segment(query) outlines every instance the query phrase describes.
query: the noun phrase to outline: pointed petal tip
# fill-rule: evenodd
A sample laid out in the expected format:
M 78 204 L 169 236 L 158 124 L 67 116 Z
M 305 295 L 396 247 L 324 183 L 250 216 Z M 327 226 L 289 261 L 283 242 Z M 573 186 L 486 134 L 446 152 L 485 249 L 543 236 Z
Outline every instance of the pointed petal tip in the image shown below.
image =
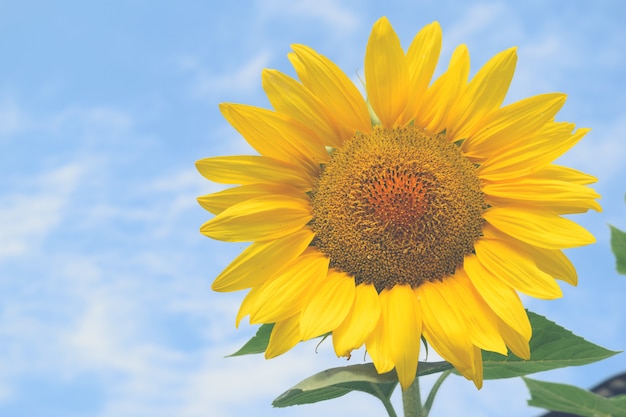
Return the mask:
M 441 38 L 442 34 L 442 29 L 439 21 L 433 21 L 430 23 L 425 25 L 422 29 L 422 31 L 430 31 L 439 38 Z
M 241 322 L 241 320 L 243 320 L 247 314 L 243 315 L 242 314 L 238 314 L 238 316 L 236 318 L 235 325 L 236 329 L 238 329 Z
M 297 57 L 304 52 L 309 52 L 313 51 L 313 49 L 307 45 L 301 44 L 295 43 L 297 44 L 291 44 L 290 46 L 293 52 L 296 56 Z
M 584 136 L 592 130 L 593 129 L 589 128 L 585 127 L 586 128 L 581 128 L 577 129 L 574 133 L 576 135 Z
M 413 383 L 417 377 L 417 367 L 414 373 L 408 370 L 404 370 L 396 364 L 396 370 L 398 377 L 399 382 L 403 391 L 406 391 Z
M 211 290 L 217 292 L 224 292 L 222 289 L 223 287 L 216 279 L 211 285 Z
M 389 19 L 388 20 L 387 16 L 381 16 L 374 24 L 374 26 L 382 24 L 390 24 Z
M 511 65 L 514 67 L 510 70 L 514 70 L 517 59 L 517 48 L 519 47 L 515 46 L 502 51 L 494 56 L 494 58 L 499 57 L 501 60 L 499 65 Z
M 560 102 L 563 103 L 565 102 L 567 98 L 567 94 L 565 93 L 560 92 L 556 92 L 551 94 L 556 98 L 554 99 Z
M 395 33 L 393 27 L 387 17 L 383 16 L 376 21 L 373 26 L 370 37 L 375 36 L 373 35 L 380 36 L 383 34 L 391 32 Z

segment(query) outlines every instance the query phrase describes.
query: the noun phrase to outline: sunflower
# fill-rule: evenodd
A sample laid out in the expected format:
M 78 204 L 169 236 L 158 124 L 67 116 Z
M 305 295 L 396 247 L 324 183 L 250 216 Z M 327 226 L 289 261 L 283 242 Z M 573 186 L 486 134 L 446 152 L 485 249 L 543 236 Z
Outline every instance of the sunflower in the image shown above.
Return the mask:
M 293 44 L 289 58 L 297 74 L 297 80 L 275 70 L 264 69 L 261 81 L 273 110 L 238 104 L 220 104 L 221 113 L 260 155 L 212 157 L 197 162 L 198 171 L 209 180 L 237 186 L 198 198 L 200 204 L 216 216 L 203 225 L 200 232 L 216 240 L 251 243 L 213 282 L 214 291 L 249 290 L 239 309 L 237 324 L 248 315 L 252 324 L 275 323 L 265 357 L 279 356 L 302 341 L 330 333 L 336 355 L 346 357 L 364 344 L 379 374 L 396 369 L 401 386 L 406 389 L 416 377 L 421 338 L 479 388 L 483 381 L 482 350 L 530 358 L 531 326 L 518 293 L 551 300 L 562 295 L 555 278 L 576 286 L 576 270 L 561 250 L 595 242 L 591 233 L 562 215 L 600 209 L 597 193 L 586 186 L 596 179 L 582 172 L 552 163 L 589 131 L 554 119 L 567 96 L 558 93 L 538 95 L 502 107 L 516 64 L 515 47 L 495 55 L 469 80 L 469 56 L 465 44 L 455 48 L 447 70 L 431 83 L 441 48 L 441 29 L 437 22 L 427 25 L 416 36 L 405 53 L 389 21 L 383 17 L 374 24 L 364 57 L 366 101 L 351 80 L 329 59 L 306 46 Z

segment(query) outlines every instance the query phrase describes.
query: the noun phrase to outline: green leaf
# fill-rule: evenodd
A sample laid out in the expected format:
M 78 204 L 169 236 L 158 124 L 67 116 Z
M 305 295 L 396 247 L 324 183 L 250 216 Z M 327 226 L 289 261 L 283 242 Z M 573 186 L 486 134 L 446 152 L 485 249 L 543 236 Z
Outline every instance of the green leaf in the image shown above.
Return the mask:
M 603 397 L 589 391 L 570 385 L 544 382 L 526 378 L 523 378 L 531 394 L 531 398 L 528 402 L 529 405 L 555 411 L 570 413 L 581 416 L 590 417 L 626 417 L 626 395 L 624 395 L 608 398 Z
M 260 326 L 260 327 L 254 337 L 253 337 L 241 348 L 236 352 L 227 357 L 232 357 L 245 355 L 262 353 L 266 350 L 269 340 L 274 324 L 264 324 Z
M 619 229 L 611 225 L 609 225 L 611 232 L 611 244 L 612 250 L 616 258 L 616 268 L 618 273 L 626 275 L 626 232 L 622 231 Z
M 507 357 L 493 352 L 483 352 L 484 379 L 496 379 L 516 377 L 538 372 L 570 366 L 577 366 L 592 363 L 612 356 L 620 352 L 612 351 L 591 343 L 538 314 L 527 312 L 533 329 L 533 335 L 530 341 L 531 358 L 527 360 L 520 359 L 510 352 Z
M 533 336 L 530 342 L 531 360 L 523 360 L 510 353 L 506 356 L 491 352 L 483 352 L 484 379 L 496 379 L 516 377 L 562 367 L 584 365 L 610 357 L 618 353 L 593 344 L 539 315 L 528 312 L 533 331 Z M 392 392 L 397 382 L 395 371 L 379 376 L 372 363 L 331 369 L 317 374 L 301 382 L 277 398 L 274 405 L 278 407 L 315 402 L 338 397 L 354 390 L 367 392 L 380 398 L 390 388 Z M 260 327 L 255 336 L 238 351 L 229 356 L 238 356 L 265 352 L 274 324 L 265 324 Z M 453 368 L 448 362 L 419 362 L 418 376 L 442 372 Z M 384 385 L 393 383 L 393 387 Z
M 368 363 L 336 368 L 326 370 L 307 378 L 285 392 L 275 399 L 272 405 L 276 407 L 285 407 L 295 405 L 312 403 L 339 397 L 355 390 L 368 393 L 384 401 L 388 399 L 398 383 L 397 374 L 393 371 L 379 375 L 372 363 Z M 441 372 L 453 368 L 448 362 L 421 362 L 418 367 L 418 375 L 424 375 Z

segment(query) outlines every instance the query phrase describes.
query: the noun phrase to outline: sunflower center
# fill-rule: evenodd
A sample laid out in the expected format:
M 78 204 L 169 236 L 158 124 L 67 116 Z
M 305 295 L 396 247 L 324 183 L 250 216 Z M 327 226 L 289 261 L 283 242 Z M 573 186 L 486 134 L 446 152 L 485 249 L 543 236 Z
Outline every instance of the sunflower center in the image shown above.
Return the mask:
M 453 273 L 462 262 L 465 255 L 473 252 L 475 239 L 481 236 L 482 220 L 481 214 L 486 207 L 474 165 L 461 154 L 458 146 L 447 141 L 444 134 L 433 135 L 413 126 L 390 130 L 377 128 L 369 135 L 357 133 L 340 148 L 334 150 L 328 163 L 324 167 L 311 196 L 314 217 L 310 224 L 316 234 L 313 245 L 330 258 L 330 266 L 353 275 L 358 283 L 371 283 L 380 291 L 398 284 L 409 284 L 415 288 L 426 280 L 439 280 Z

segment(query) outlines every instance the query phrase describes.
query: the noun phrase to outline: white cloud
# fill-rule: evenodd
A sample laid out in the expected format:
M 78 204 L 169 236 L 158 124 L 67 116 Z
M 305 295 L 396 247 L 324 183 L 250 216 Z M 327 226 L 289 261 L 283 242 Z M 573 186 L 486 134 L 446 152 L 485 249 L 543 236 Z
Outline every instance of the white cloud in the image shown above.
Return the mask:
M 235 92 L 247 92 L 255 90 L 260 87 L 261 73 L 262 69 L 267 66 L 271 58 L 271 54 L 267 51 L 260 51 L 235 70 L 227 73 L 222 68 L 221 72 L 207 71 L 210 65 L 200 61 L 196 58 L 190 57 L 181 58 L 180 65 L 181 70 L 191 73 L 192 80 L 191 91 L 192 95 L 198 98 L 208 98 L 216 102 L 217 94 L 227 91 L 231 94 Z
M 110 168 L 116 149 L 97 153 L 84 148 L 84 138 L 99 140 L 116 136 L 127 138 L 133 134 L 133 120 L 126 112 L 107 106 L 83 107 L 72 106 L 40 118 L 33 129 L 76 141 L 76 148 L 45 157 L 57 167 L 41 170 L 35 162 L 30 164 L 38 171 L 12 174 L 11 190 L 0 195 L 0 260 L 11 266 L 2 276 L 14 278 L 3 283 L 0 295 L 0 355 L 0 402 L 27 396 L 18 383 L 26 375 L 34 375 L 61 385 L 86 374 L 95 384 L 106 382 L 99 394 L 110 400 L 124 395 L 130 401 L 155 402 L 178 376 L 183 354 L 163 341 L 168 330 L 161 325 L 160 318 L 169 316 L 170 305 L 181 300 L 171 295 L 200 297 L 209 291 L 207 282 L 185 277 L 191 257 L 179 249 L 190 242 L 185 237 L 198 230 L 177 227 L 196 205 L 195 199 L 205 182 L 192 168 L 171 172 L 161 178 L 144 181 L 137 191 L 145 194 L 150 205 L 118 200 L 119 191 L 138 179 Z M 167 233 L 180 243 L 174 254 L 170 245 L 160 244 Z M 137 227 L 153 232 L 142 237 L 136 235 Z M 119 383 L 109 387 L 111 380 Z M 159 227 L 150 228 L 151 222 Z
M 359 24 L 359 19 L 356 14 L 346 7 L 342 7 L 341 2 L 333 0 L 302 0 L 298 1 L 282 0 L 258 0 L 258 7 L 262 17 L 267 19 L 279 16 L 284 16 L 300 18 L 306 18 L 309 23 L 312 18 L 337 29 L 336 33 L 353 31 Z
M 462 19 L 455 21 L 453 26 L 449 28 L 444 28 L 444 39 L 453 45 L 465 43 L 469 39 L 486 30 L 493 30 L 493 24 L 504 12 L 504 5 L 497 3 L 480 3 L 473 4 L 465 11 Z
M 42 240 L 50 234 L 63 218 L 64 210 L 77 186 L 84 170 L 79 164 L 72 163 L 38 174 L 33 178 L 20 181 L 18 190 L 0 197 L 0 229 L 2 229 L 2 239 L 0 243 L 0 260 L 15 256 L 24 255 L 31 251 L 36 252 Z
M 626 148 L 624 144 L 623 134 L 626 130 L 626 114 L 621 116 L 618 115 L 612 124 L 605 126 L 599 126 L 595 128 L 589 133 L 573 148 L 560 160 L 564 164 L 570 165 L 596 176 L 600 179 L 600 186 L 604 186 L 611 182 L 618 181 L 623 188 L 623 179 L 625 172 L 624 162 L 626 159 Z
M 69 105 L 44 115 L 28 114 L 14 98 L 6 97 L 0 102 L 0 136 L 8 136 L 27 131 L 47 134 L 63 132 L 67 133 L 70 129 L 79 128 L 85 133 L 99 132 L 103 134 L 108 134 L 114 132 L 125 132 L 131 130 L 133 126 L 133 120 L 130 114 L 120 109 L 107 106 L 95 106 L 87 107 L 83 106 Z
M 197 203 L 196 198 L 201 195 L 219 191 L 225 186 L 211 182 L 202 177 L 194 167 L 189 167 L 168 174 L 160 178 L 155 179 L 145 187 L 146 193 L 171 194 L 175 194 L 172 199 L 168 200 L 166 210 L 160 210 L 160 216 L 165 223 L 174 224 L 169 219 L 179 218 L 184 211 L 198 208 L 199 204 Z
M 199 235 L 197 229 L 210 215 L 198 208 L 194 198 L 222 187 L 203 179 L 192 167 L 165 167 L 161 177 L 147 178 L 119 171 L 111 159 L 136 157 L 135 148 L 109 149 L 97 153 L 85 145 L 84 139 L 94 138 L 101 143 L 110 143 L 110 138 L 137 139 L 137 124 L 129 113 L 112 106 L 69 106 L 40 117 L 29 117 L 12 101 L 0 105 L 0 136 L 32 129 L 66 139 L 70 150 L 53 156 L 54 168 L 30 174 L 9 193 L 0 197 L 0 258 L 14 257 L 20 264 L 13 279 L 0 283 L 0 403 L 18 397 L 17 403 L 30 401 L 21 379 L 33 376 L 60 386 L 87 376 L 102 404 L 93 402 L 86 413 L 103 417 L 207 416 L 230 417 L 237 415 L 350 415 L 373 416 L 385 413 L 377 400 L 356 393 L 333 401 L 286 410 L 272 409 L 269 402 L 285 389 L 317 371 L 346 363 L 335 359 L 326 346 L 315 356 L 313 343 L 306 344 L 277 359 L 266 361 L 261 356 L 222 359 L 244 342 L 251 329 L 243 325 L 237 332 L 233 322 L 242 294 L 212 294 L 209 287 L 214 275 L 240 250 L 239 246 L 215 243 Z M 480 393 L 465 379 L 451 377 L 435 406 L 434 414 L 471 416 L 529 414 L 524 402 L 528 395 L 519 382 L 487 383 Z M 197 95 L 218 102 L 214 97 L 228 91 L 248 93 L 260 89 L 260 73 L 273 56 L 263 49 L 249 59 L 241 69 L 230 73 L 212 63 L 191 59 L 181 63 Z M 317 31 L 329 25 L 348 31 L 360 24 L 348 8 L 332 0 L 280 1 L 258 3 L 273 16 L 301 18 Z M 598 136 L 602 142 L 584 141 L 572 153 L 579 167 L 598 175 L 597 163 L 615 179 L 625 156 L 618 141 L 626 127 L 618 122 Z M 462 17 L 463 27 L 444 32 L 444 40 L 455 45 L 472 37 L 489 43 L 482 32 L 486 26 L 517 28 L 505 18 L 502 6 L 479 4 Z M 558 59 L 563 39 L 548 36 L 538 43 L 530 44 L 526 53 L 534 60 Z M 72 226 L 69 236 L 50 239 L 62 224 Z M 616 325 L 595 326 L 615 332 Z M 323 38 L 330 43 L 340 30 Z M 607 62 L 614 62 L 615 55 L 606 54 Z M 230 127 L 226 136 L 238 135 Z
M 76 128 L 85 140 L 97 135 L 98 137 L 116 135 L 129 132 L 133 127 L 134 122 L 132 116 L 123 110 L 114 107 L 102 106 L 95 106 L 89 107 L 70 105 L 46 117 L 42 117 L 36 126 L 38 130 L 51 133 L 70 132 Z

